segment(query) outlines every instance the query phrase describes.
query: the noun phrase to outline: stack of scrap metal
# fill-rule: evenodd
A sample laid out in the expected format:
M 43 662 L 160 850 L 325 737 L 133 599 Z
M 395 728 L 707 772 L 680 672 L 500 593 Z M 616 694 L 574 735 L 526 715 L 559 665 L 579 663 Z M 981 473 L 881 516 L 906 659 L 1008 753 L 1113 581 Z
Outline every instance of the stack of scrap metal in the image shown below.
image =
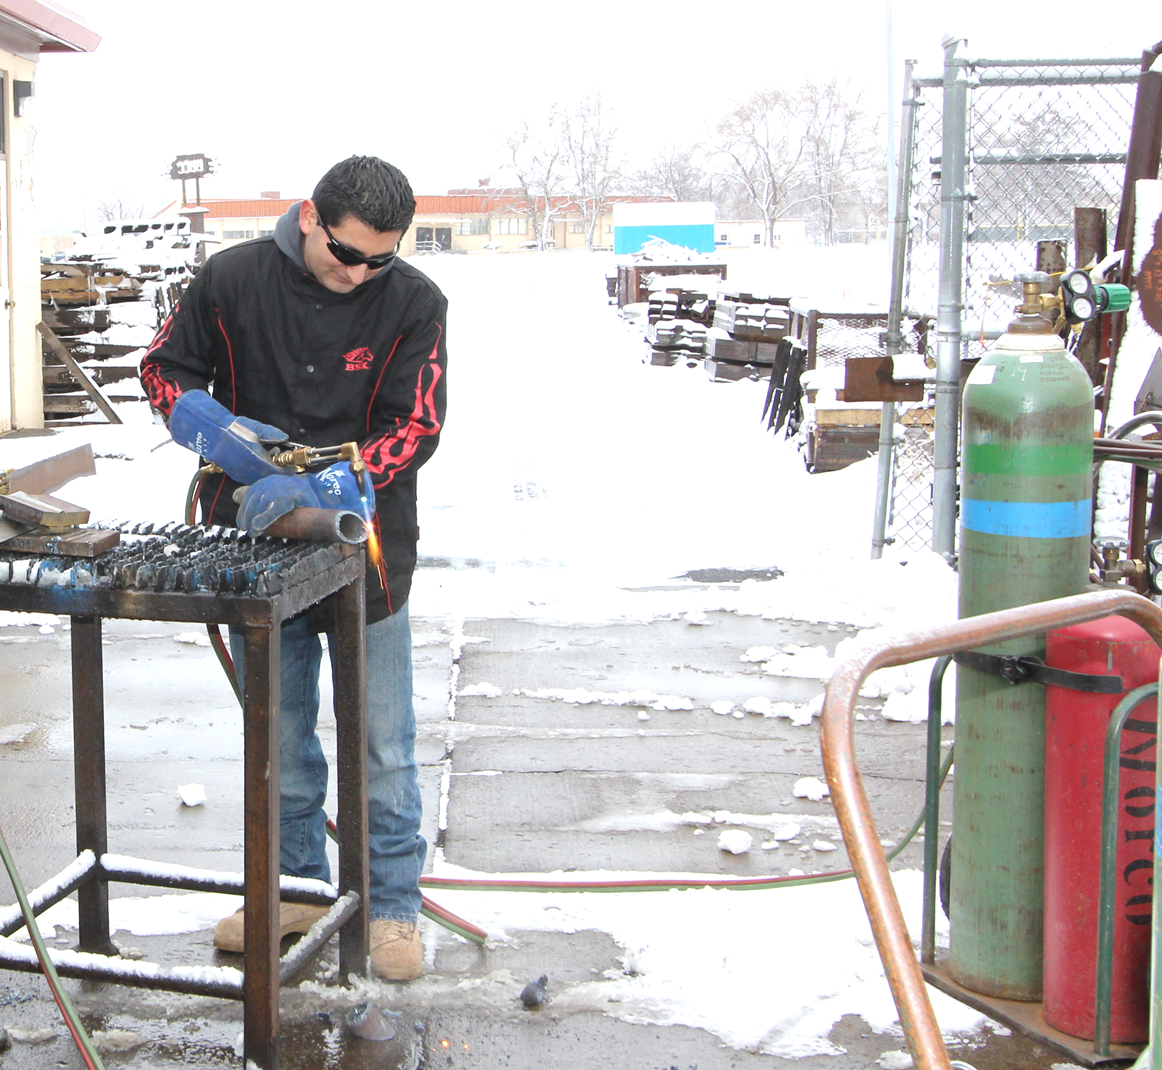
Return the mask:
M 649 293 L 647 304 L 647 320 L 651 325 L 662 320 L 676 318 L 678 306 L 677 295 L 664 290 L 656 290 Z
M 707 327 L 692 320 L 668 318 L 650 324 L 646 332 L 646 341 L 651 347 L 651 364 L 670 366 L 683 359 L 695 363 L 702 357 L 705 348 Z
M 51 493 L 74 477 L 96 474 L 91 447 L 86 445 L 19 469 L 0 470 L 0 550 L 36 554 L 63 554 L 78 557 L 93 557 L 117 545 L 121 538 L 117 531 L 82 527 L 89 521 L 89 510 L 58 498 Z
M 717 279 L 712 277 L 689 275 L 658 281 L 657 285 L 662 286 L 676 300 L 675 317 L 688 319 L 708 327 L 713 324 L 717 295 Z
M 786 336 L 789 328 L 789 298 L 759 295 L 743 291 L 724 291 L 719 294 L 714 311 L 713 328 L 707 340 L 706 370 L 712 379 L 719 381 L 769 377 L 777 356 L 778 342 Z
M 648 294 L 646 343 L 650 346 L 649 364 L 671 366 L 684 359 L 691 368 L 704 356 L 708 326 L 713 318 L 716 289 L 706 284 L 716 280 L 704 276 L 686 275 L 659 280 L 656 288 Z
M 86 263 L 51 261 L 41 263 L 41 285 L 42 303 L 50 303 L 58 307 L 71 307 L 137 300 L 141 297 L 141 284 L 122 270 L 109 267 L 101 263 Z
M 45 421 L 48 426 L 83 417 L 100 410 L 110 422 L 120 422 L 112 413 L 111 403 L 140 400 L 143 396 L 136 379 L 140 351 L 150 343 L 160 321 L 155 304 L 156 285 L 148 271 L 112 267 L 96 261 L 42 262 L 42 342 Z M 124 384 L 116 394 L 106 389 L 118 383 Z
M 106 223 L 102 234 L 84 238 L 69 252 L 70 259 L 41 262 L 42 348 L 44 363 L 44 414 L 48 427 L 83 418 L 99 410 L 109 422 L 118 422 L 110 403 L 143 400 L 144 396 L 135 379 L 141 354 L 184 290 L 195 269 L 196 246 L 192 241 L 186 220 Z M 122 383 L 118 393 L 110 393 L 107 388 Z

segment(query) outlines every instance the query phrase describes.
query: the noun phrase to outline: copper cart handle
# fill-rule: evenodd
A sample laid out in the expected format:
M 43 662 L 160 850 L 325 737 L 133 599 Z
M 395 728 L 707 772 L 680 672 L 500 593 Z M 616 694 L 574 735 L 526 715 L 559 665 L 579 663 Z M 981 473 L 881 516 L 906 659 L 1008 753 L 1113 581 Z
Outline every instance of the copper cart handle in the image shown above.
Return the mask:
M 845 843 L 910 1049 L 919 1070 L 950 1070 L 950 1061 L 926 991 L 925 984 L 902 914 L 861 779 L 854 748 L 854 710 L 860 688 L 869 675 L 879 668 L 896 666 L 1117 614 L 1137 622 L 1162 648 L 1162 609 L 1146 598 L 1125 588 L 1097 591 L 973 617 L 924 631 L 900 631 L 863 645 L 837 667 L 828 684 L 821 719 L 821 743 L 825 773 Z

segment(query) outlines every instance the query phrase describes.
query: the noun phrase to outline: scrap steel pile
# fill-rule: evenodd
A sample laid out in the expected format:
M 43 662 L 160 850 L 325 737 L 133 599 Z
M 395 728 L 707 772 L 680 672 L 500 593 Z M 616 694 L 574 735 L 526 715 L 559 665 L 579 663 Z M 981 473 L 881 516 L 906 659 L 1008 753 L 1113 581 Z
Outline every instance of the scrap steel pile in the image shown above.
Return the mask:
M 48 553 L 32 556 L 0 547 L 0 584 L 83 587 L 115 590 L 243 595 L 263 598 L 274 596 L 285 588 L 309 579 L 349 556 L 344 544 L 320 544 L 279 538 L 251 537 L 235 529 L 216 526 L 208 527 L 172 523 L 163 525 L 141 524 L 120 528 L 121 542 L 113 548 L 93 557 Z

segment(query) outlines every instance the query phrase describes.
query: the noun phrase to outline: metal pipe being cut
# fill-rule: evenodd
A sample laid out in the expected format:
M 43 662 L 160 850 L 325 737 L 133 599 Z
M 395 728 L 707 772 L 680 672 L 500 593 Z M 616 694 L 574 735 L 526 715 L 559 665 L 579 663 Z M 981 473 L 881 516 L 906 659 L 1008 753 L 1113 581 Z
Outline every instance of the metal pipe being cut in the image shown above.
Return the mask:
M 263 535 L 321 542 L 340 542 L 350 544 L 363 544 L 368 538 L 367 525 L 363 517 L 353 511 L 306 507 L 296 507 L 266 528 Z

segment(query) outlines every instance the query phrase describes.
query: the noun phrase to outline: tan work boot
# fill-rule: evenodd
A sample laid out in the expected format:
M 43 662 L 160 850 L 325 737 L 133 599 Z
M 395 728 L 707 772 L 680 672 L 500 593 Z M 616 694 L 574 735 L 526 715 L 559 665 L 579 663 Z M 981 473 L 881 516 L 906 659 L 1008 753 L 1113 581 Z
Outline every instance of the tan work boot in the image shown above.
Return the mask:
M 314 923 L 327 913 L 329 908 L 315 905 L 281 902 L 279 912 L 279 940 L 291 933 L 306 933 Z M 219 950 L 240 953 L 244 951 L 244 906 L 236 912 L 218 923 L 215 929 L 213 944 Z
M 370 952 L 372 972 L 379 978 L 391 981 L 409 981 L 419 978 L 423 972 L 423 948 L 417 924 L 387 919 L 373 919 L 370 924 Z

